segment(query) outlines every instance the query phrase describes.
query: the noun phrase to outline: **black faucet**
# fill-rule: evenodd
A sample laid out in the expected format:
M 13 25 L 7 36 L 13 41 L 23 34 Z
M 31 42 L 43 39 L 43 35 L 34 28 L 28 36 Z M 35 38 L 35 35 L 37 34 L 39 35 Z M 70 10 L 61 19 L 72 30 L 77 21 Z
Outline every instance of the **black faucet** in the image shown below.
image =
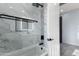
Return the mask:
M 45 43 L 39 43 L 39 45 L 43 45 Z

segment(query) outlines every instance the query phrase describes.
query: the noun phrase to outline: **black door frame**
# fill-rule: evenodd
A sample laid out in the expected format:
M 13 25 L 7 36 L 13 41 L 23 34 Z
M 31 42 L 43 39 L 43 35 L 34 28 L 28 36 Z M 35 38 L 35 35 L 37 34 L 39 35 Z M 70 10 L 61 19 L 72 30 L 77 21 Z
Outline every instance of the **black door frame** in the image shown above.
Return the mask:
M 59 19 L 59 30 L 60 36 L 59 34 L 60 39 L 59 37 L 60 40 L 60 43 L 62 43 L 62 16 L 60 16 Z

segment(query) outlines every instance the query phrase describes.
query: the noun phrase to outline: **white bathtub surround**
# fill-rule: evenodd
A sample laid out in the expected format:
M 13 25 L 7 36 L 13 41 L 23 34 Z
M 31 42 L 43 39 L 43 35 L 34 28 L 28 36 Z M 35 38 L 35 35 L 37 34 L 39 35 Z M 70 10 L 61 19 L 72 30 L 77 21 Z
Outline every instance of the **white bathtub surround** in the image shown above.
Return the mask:
M 45 47 L 42 51 L 41 48 L 39 45 L 40 44 L 34 44 L 36 45 L 32 45 L 28 47 L 26 47 L 22 49 L 17 50 L 9 53 L 4 54 L 1 56 L 42 56 L 47 55 L 47 53 L 45 49 Z
M 8 49 L 8 52 L 14 51 L 15 50 L 23 48 L 22 47 L 22 41 L 21 36 L 17 33 L 5 33 L 7 34 L 2 34 L 2 36 L 0 36 L 0 42 L 2 39 L 2 43 L 1 41 L 0 45 L 5 47 L 4 48 L 5 54 Z M 2 49 L 1 46 L 0 49 Z M 6 46 L 6 50 L 5 48 Z M 5 41 L 4 42 L 4 40 L 5 40 Z
M 7 49 L 11 48 L 13 50 L 19 49 L 33 45 L 38 43 L 38 45 L 41 41 L 40 40 L 40 35 L 36 34 L 27 34 L 24 32 L 16 32 L 12 33 L 9 33 L 3 34 L 0 38 L 1 39 L 5 40 L 4 39 L 6 40 L 7 39 L 10 41 L 6 43 L 5 42 L 5 46 L 7 46 Z M 2 43 L 4 43 L 3 41 Z M 23 34 L 23 35 L 22 36 L 22 34 Z M 0 42 L 0 44 L 1 44 L 1 43 Z
M 48 56 L 48 52 L 46 51 L 39 56 Z
M 2 35 L 2 36 L 0 39 L 4 40 L 5 39 L 5 40 L 8 39 L 10 41 L 4 44 L 3 46 L 6 46 L 7 48 L 6 50 L 5 47 L 3 48 L 0 47 L 0 55 L 12 55 L 12 56 L 15 56 L 18 55 L 19 56 L 21 55 L 21 56 L 25 56 L 26 55 L 26 56 L 33 56 L 33 55 L 37 55 L 38 56 L 41 55 L 42 53 L 46 53 L 42 51 L 45 51 L 45 48 L 43 48 L 43 50 L 41 50 L 41 46 L 39 46 L 39 42 L 41 42 L 40 39 L 39 35 L 36 35 L 36 34 L 27 34 L 27 35 L 26 34 L 25 35 L 22 35 L 22 32 L 20 33 L 18 32 L 17 33 L 7 33 L 7 34 Z M 4 43 L 3 41 L 2 43 Z M 38 39 L 38 40 L 37 39 Z M 0 43 L 1 44 L 1 43 Z M 1 46 L 2 46 L 2 45 Z M 1 50 L 2 49 L 2 50 Z

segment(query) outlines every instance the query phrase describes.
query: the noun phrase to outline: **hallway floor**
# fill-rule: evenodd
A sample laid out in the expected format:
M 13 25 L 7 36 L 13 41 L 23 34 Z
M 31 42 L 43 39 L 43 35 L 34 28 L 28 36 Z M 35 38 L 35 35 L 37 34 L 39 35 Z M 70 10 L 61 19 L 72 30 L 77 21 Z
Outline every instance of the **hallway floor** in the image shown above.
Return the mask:
M 79 50 L 79 46 L 75 46 L 73 45 L 62 43 L 60 47 L 61 53 L 60 52 L 61 56 L 73 56 L 73 53 L 76 49 Z

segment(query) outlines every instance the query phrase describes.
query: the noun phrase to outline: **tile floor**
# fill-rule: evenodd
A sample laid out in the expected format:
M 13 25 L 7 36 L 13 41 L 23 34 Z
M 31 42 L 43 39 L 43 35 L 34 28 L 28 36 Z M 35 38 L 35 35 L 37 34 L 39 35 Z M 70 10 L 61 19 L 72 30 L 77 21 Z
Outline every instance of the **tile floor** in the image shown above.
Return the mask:
M 63 43 L 60 45 L 60 52 L 61 50 L 60 55 L 63 56 L 74 56 L 72 55 L 75 49 L 78 49 L 79 51 L 79 46 L 72 45 Z

